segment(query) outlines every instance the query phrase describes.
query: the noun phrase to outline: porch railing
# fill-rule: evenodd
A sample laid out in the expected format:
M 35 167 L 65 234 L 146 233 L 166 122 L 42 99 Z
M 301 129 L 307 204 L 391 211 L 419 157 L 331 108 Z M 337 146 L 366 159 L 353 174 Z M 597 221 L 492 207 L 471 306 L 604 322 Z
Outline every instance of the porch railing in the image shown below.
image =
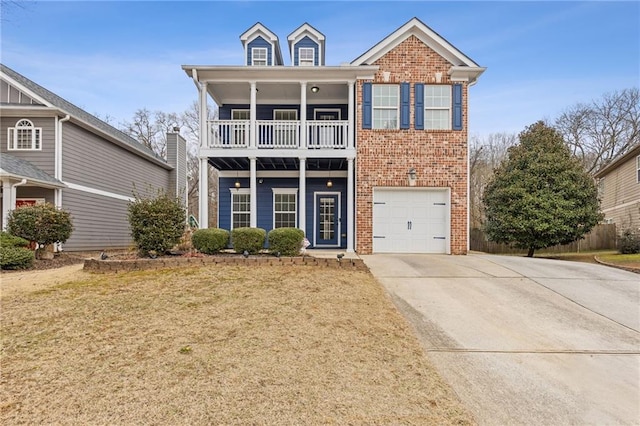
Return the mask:
M 347 147 L 349 127 L 347 121 L 327 121 L 323 120 L 306 122 L 306 139 L 301 141 L 301 121 L 257 120 L 256 125 L 256 146 L 260 149 L 296 149 L 300 148 L 319 149 L 343 149 Z M 250 144 L 251 122 L 247 120 L 214 120 L 207 123 L 209 139 L 208 147 L 213 148 L 247 148 Z

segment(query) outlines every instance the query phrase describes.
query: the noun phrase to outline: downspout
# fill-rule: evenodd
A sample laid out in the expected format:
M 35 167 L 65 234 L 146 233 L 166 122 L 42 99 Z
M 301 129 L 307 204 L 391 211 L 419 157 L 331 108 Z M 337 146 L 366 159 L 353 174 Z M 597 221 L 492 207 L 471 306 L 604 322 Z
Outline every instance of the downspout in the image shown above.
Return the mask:
M 70 120 L 70 115 L 68 114 L 63 118 L 57 121 L 55 148 L 55 154 L 54 177 L 62 182 L 62 123 Z M 54 190 L 55 192 L 54 200 L 57 208 L 62 208 L 62 188 L 58 188 Z M 62 244 L 57 242 L 54 246 L 54 252 L 62 252 Z

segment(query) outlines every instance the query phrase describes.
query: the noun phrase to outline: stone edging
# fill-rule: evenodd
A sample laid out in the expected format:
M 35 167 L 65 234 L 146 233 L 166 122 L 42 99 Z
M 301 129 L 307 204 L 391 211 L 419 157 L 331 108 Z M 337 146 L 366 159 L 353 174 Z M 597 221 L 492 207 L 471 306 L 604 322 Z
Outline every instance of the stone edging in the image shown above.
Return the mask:
M 596 256 L 594 256 L 594 260 L 598 263 L 607 266 L 623 270 L 640 274 L 640 270 L 636 268 L 627 267 L 609 263 L 601 260 Z
M 246 258 L 235 256 L 208 256 L 206 257 L 199 257 L 185 258 L 181 257 L 171 258 L 120 260 L 108 260 L 86 259 L 84 263 L 84 271 L 100 273 L 111 273 L 128 272 L 142 270 L 157 270 L 171 268 L 198 267 L 220 265 L 255 266 L 261 265 L 276 266 L 291 266 L 289 265 L 324 267 L 329 268 L 368 271 L 367 267 L 361 259 L 343 259 L 339 260 L 328 258 L 300 257 L 252 257 Z

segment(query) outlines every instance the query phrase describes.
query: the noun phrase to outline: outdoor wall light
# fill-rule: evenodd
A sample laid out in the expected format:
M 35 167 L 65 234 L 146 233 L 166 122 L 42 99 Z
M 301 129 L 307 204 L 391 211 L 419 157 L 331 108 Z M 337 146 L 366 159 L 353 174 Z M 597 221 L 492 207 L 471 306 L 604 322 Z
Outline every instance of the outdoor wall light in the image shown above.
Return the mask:
M 413 168 L 410 168 L 407 174 L 410 186 L 415 186 L 417 178 L 417 174 L 415 168 L 411 167 Z
M 332 180 L 330 179 L 329 179 L 326 184 L 327 187 L 330 188 L 333 186 Z
M 239 180 L 236 180 L 235 183 L 235 188 L 238 189 L 241 187 L 241 184 Z
M 316 93 L 320 91 L 318 90 L 320 90 L 318 86 L 312 86 L 310 90 L 312 91 L 310 92 Z

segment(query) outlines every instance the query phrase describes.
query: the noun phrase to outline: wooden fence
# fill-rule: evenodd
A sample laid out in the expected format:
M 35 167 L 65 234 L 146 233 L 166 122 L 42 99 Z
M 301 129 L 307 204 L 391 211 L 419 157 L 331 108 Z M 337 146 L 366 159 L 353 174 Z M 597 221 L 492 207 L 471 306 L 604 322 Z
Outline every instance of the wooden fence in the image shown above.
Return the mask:
M 589 233 L 582 239 L 569 244 L 550 247 L 539 251 L 547 253 L 562 253 L 579 252 L 597 250 L 615 249 L 617 237 L 615 224 L 599 224 Z M 528 250 L 513 248 L 505 244 L 492 242 L 488 241 L 483 231 L 479 229 L 472 229 L 470 236 L 470 250 L 496 254 L 526 254 Z

